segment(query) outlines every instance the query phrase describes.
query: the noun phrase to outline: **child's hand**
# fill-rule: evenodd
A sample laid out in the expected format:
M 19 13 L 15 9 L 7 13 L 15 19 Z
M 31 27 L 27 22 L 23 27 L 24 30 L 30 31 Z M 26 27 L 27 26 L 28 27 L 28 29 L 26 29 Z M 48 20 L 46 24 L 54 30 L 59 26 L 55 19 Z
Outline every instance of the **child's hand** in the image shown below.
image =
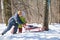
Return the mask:
M 27 26 L 25 25 L 27 24 L 23 24 L 23 27 Z

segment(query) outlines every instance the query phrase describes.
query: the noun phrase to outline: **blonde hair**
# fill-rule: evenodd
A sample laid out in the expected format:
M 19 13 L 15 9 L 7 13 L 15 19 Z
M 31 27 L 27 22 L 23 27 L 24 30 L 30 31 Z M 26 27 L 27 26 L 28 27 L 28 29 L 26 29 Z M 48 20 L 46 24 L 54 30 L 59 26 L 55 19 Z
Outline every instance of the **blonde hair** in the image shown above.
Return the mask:
M 18 16 L 20 13 L 22 16 L 22 11 L 20 9 L 18 12 Z

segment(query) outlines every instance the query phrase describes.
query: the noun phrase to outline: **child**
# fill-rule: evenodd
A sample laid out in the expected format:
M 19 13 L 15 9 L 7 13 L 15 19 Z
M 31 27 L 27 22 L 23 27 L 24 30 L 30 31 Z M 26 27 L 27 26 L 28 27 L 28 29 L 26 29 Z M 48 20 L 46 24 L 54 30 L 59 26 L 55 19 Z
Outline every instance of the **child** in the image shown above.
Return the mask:
M 24 17 L 22 15 L 20 18 L 23 23 L 24 24 L 18 24 L 19 32 L 22 33 L 22 27 L 26 25 L 26 21 Z
M 18 25 L 25 24 L 22 20 L 21 18 L 22 16 L 22 11 L 20 10 L 16 13 L 15 14 L 15 15 L 11 17 L 8 21 L 8 27 L 2 32 L 2 36 L 3 35 L 12 28 L 13 25 L 14 27 L 13 34 L 16 34 L 18 27 Z M 22 27 L 21 28 L 22 30 Z

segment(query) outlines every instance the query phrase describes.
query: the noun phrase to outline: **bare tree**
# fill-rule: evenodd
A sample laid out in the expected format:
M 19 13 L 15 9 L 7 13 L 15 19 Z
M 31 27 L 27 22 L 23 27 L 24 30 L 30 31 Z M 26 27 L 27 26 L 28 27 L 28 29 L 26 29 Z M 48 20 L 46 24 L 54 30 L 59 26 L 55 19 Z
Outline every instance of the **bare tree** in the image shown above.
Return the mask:
M 5 16 L 5 20 L 6 26 L 8 23 L 8 19 L 12 16 L 11 9 L 11 0 L 4 0 L 4 10 Z
M 4 24 L 4 8 L 3 1 L 5 0 L 1 0 L 1 7 L 2 13 L 1 11 L 2 14 L 2 18 Z
M 44 25 L 43 26 L 44 30 L 48 31 L 49 30 L 48 25 L 48 13 L 49 15 L 48 10 L 48 0 L 45 0 L 45 1 L 44 5 L 45 4 L 44 8 L 45 6 L 44 10 L 45 8 L 44 14 L 45 12 L 44 17 Z
M 11 0 L 11 8 L 12 12 L 11 10 L 12 16 L 14 14 L 13 11 L 13 0 Z
M 59 24 L 60 22 L 60 0 L 59 1 Z

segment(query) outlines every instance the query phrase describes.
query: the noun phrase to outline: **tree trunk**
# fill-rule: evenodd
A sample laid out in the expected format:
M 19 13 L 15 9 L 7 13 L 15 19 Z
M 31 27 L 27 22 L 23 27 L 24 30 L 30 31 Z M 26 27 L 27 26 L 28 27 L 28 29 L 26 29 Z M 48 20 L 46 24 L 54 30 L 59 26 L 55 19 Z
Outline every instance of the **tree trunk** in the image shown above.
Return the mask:
M 6 26 L 8 23 L 8 19 L 12 16 L 11 9 L 11 0 L 4 0 L 4 10 L 5 16 L 5 20 Z
M 59 1 L 59 24 L 60 22 L 60 0 Z
M 11 12 L 13 17 L 14 12 L 13 14 L 13 0 L 11 0 L 11 9 L 12 11 Z
M 1 0 L 1 7 L 2 13 L 1 11 L 2 14 L 2 18 L 4 24 L 4 10 L 3 1 L 5 0 Z
M 49 15 L 48 10 L 48 0 L 45 0 L 45 1 L 44 5 L 45 3 L 44 7 L 45 11 L 43 12 L 45 13 L 44 16 L 44 25 L 43 26 L 44 30 L 48 31 L 49 30 L 48 25 L 48 13 Z

